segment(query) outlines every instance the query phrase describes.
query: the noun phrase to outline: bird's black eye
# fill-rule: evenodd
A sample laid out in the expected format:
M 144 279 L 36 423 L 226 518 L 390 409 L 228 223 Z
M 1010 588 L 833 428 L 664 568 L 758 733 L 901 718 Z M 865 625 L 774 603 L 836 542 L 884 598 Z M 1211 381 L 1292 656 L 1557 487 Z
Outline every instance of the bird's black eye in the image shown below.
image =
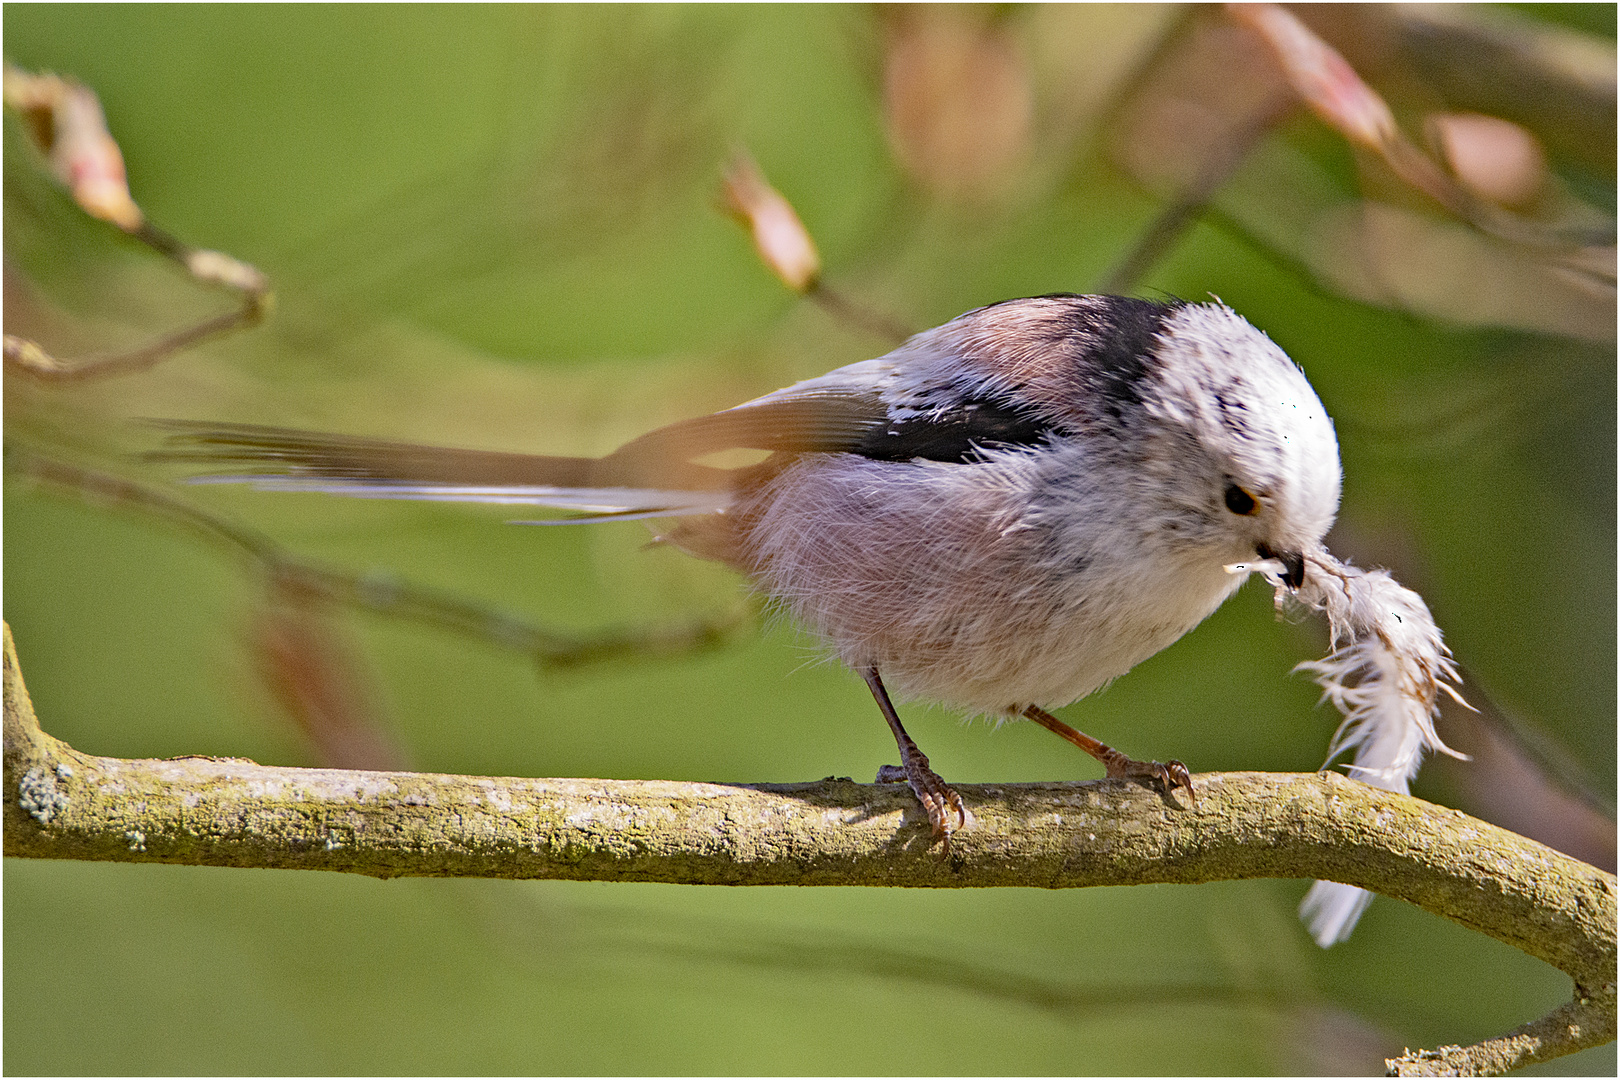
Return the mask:
M 1225 490 L 1224 497 L 1225 505 L 1231 512 L 1240 516 L 1249 516 L 1255 513 L 1258 508 L 1257 502 L 1252 495 L 1236 484 L 1229 484 Z

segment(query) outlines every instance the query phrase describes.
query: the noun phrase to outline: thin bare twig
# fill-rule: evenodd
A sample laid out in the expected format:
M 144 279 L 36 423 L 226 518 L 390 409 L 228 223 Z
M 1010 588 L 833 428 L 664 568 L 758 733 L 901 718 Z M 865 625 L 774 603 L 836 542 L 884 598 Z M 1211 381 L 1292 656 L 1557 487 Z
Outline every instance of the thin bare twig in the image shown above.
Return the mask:
M 1250 153 L 1295 105 L 1291 96 L 1279 94 L 1262 104 L 1218 151 L 1206 160 L 1196 177 L 1163 208 L 1128 252 L 1107 273 L 1098 286 L 1099 293 L 1123 294 L 1133 289 L 1152 268 L 1202 216 L 1211 200 L 1221 187 L 1241 166 Z
M 804 295 L 836 319 L 894 344 L 901 344 L 915 333 L 891 317 L 872 310 L 851 300 L 839 290 L 835 290 L 819 278 L 807 288 Z

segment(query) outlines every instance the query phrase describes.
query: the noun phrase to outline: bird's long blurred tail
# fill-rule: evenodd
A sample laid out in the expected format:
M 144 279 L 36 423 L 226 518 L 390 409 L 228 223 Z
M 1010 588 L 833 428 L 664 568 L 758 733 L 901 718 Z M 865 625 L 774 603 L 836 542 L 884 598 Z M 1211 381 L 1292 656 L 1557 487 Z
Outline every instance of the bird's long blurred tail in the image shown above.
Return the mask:
M 193 483 L 243 483 L 267 490 L 318 492 L 368 498 L 544 505 L 580 512 L 586 516 L 563 520 L 697 515 L 721 511 L 730 503 L 739 471 L 700 464 L 697 458 L 738 447 L 775 453 L 831 452 L 849 449 L 886 418 L 884 406 L 874 394 L 827 379 L 808 381 L 731 409 L 674 423 L 647 433 L 600 459 L 447 448 L 257 425 L 183 421 L 155 421 L 171 434 L 165 447 L 146 456 L 152 460 L 200 465 L 226 470 L 191 478 Z
M 700 466 L 671 455 L 655 458 L 633 454 L 598 459 L 465 450 L 252 425 L 164 421 L 159 424 L 172 433 L 165 448 L 148 455 L 150 459 L 208 466 L 223 470 L 191 478 L 193 483 L 245 483 L 264 490 L 328 493 L 353 497 L 552 506 L 595 516 L 644 516 L 706 513 L 722 508 L 728 499 L 726 471 Z

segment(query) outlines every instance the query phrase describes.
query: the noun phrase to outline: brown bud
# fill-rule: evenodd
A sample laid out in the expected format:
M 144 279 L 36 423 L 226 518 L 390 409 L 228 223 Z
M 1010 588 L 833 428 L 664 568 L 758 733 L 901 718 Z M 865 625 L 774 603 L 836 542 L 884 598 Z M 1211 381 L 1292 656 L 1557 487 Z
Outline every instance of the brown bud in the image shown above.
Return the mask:
M 263 273 L 253 266 L 219 252 L 208 250 L 195 250 L 188 253 L 184 260 L 188 270 L 199 280 L 226 286 L 250 293 L 265 292 L 270 286 Z
M 749 230 L 759 256 L 777 277 L 796 292 L 805 293 L 814 288 L 819 278 L 820 262 L 814 242 L 791 204 L 769 184 L 755 162 L 744 152 L 738 151 L 724 174 L 722 190 L 725 209 Z
M 1381 152 L 1400 135 L 1390 108 L 1376 92 L 1364 82 L 1346 60 L 1291 13 L 1275 4 L 1230 3 L 1225 8 L 1231 16 L 1256 32 L 1270 48 L 1293 89 L 1316 115 L 1356 144 Z
M 1458 181 L 1473 194 L 1486 201 L 1500 206 L 1515 207 L 1531 202 L 1544 186 L 1547 174 L 1546 155 L 1535 135 L 1520 125 L 1504 119 L 1473 113 L 1432 115 L 1427 125 L 1434 144 Z
M 133 233 L 141 227 L 145 219 L 129 193 L 122 153 L 107 129 L 104 114 L 95 93 L 81 84 L 53 75 L 35 75 L 8 64 L 3 82 L 6 105 L 24 116 L 32 141 L 49 162 L 53 173 L 86 213 Z
M 885 128 L 891 148 L 908 175 L 937 195 L 964 202 L 993 199 L 1008 189 L 1031 154 L 1034 134 L 1034 95 L 1028 61 L 1015 39 L 1001 25 L 991 9 L 965 5 L 899 5 L 886 9 L 883 99 Z
M 261 680 L 284 712 L 311 742 L 323 766 L 359 769 L 397 769 L 406 767 L 405 756 L 390 736 L 364 663 L 317 604 L 290 588 L 278 587 L 267 606 L 258 613 L 251 630 L 250 646 Z

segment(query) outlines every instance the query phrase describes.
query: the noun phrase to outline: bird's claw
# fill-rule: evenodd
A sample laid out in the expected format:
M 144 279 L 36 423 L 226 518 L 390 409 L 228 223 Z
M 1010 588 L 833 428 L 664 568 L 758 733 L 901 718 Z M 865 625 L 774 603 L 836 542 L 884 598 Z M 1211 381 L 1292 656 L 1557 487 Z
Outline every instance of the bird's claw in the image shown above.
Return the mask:
M 876 779 L 878 783 L 906 782 L 923 807 L 930 823 L 933 839 L 943 842 L 942 854 L 948 854 L 952 833 L 968 825 L 971 818 L 959 794 L 928 767 L 924 758 L 920 763 L 914 760 L 903 766 L 885 765 L 880 767 Z
M 1189 770 L 1180 760 L 1173 760 L 1167 763 L 1135 761 L 1115 751 L 1106 763 L 1106 775 L 1113 779 L 1145 779 L 1156 781 L 1167 796 L 1172 794 L 1177 787 L 1185 788 L 1195 808 L 1199 803 Z

